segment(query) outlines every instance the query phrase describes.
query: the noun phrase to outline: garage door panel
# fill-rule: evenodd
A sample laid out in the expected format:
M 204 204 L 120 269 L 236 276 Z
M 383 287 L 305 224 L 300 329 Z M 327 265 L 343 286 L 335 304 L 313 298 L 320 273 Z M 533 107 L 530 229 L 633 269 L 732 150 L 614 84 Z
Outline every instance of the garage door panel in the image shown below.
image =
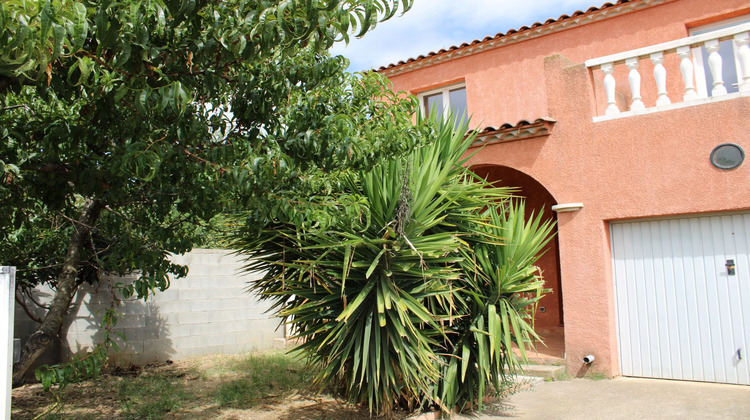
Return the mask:
M 679 343 L 679 331 L 677 327 L 676 304 L 674 297 L 675 284 L 673 262 L 665 257 L 674 254 L 670 240 L 672 227 L 668 220 L 654 225 L 652 231 L 655 235 L 653 246 L 655 280 L 657 293 L 657 309 L 659 333 L 659 361 L 661 369 L 659 376 L 681 377 L 678 346 L 673 343 Z
M 628 346 L 627 351 L 623 352 L 621 359 L 621 367 L 622 371 L 633 372 L 632 363 L 633 345 L 637 340 L 637 333 L 635 336 L 631 335 L 630 329 L 633 324 L 633 314 L 638 310 L 630 305 L 619 305 L 617 308 L 617 319 L 628 320 L 622 324 L 619 333 L 620 346 Z M 633 276 L 634 270 L 634 264 L 630 253 L 630 249 L 625 249 L 623 244 L 632 242 L 632 236 L 629 229 L 623 228 L 621 234 L 616 237 L 612 236 L 612 247 L 618 251 L 624 257 L 614 261 L 614 273 L 624 273 L 624 277 L 629 277 Z M 635 291 L 628 289 L 625 281 L 618 282 L 615 278 L 615 293 L 619 296 L 624 296 L 626 300 L 630 300 L 629 292 L 635 297 Z
M 616 300 L 616 309 L 622 371 L 624 375 L 750 384 L 748 364 L 737 351 L 747 349 L 750 323 L 750 261 L 748 257 L 748 239 L 750 235 L 750 214 L 614 223 L 611 227 L 612 250 Z M 727 259 L 735 259 L 737 266 L 737 275 L 728 275 L 725 265 Z
M 640 296 L 645 296 L 646 305 L 643 311 L 639 312 L 639 325 L 648 333 L 648 340 L 641 342 L 641 356 L 644 361 L 643 366 L 649 376 L 660 376 L 658 359 L 659 351 L 659 336 L 658 338 L 659 327 L 657 307 L 656 283 L 654 274 L 653 255 L 652 244 L 643 239 L 653 237 L 650 225 L 641 224 L 639 236 L 640 240 L 639 249 L 643 263 L 641 272 L 645 279 L 644 282 L 639 283 L 642 287 Z
M 694 358 L 700 358 L 700 344 L 696 341 L 696 337 L 700 337 L 699 321 L 697 315 L 698 308 L 696 290 L 694 282 L 694 273 L 693 260 L 690 256 L 692 251 L 691 234 L 693 227 L 687 218 L 671 222 L 678 224 L 678 230 L 672 231 L 673 253 L 678 257 L 673 262 L 675 278 L 681 280 L 675 282 L 675 300 L 677 308 L 677 318 L 679 337 L 677 341 L 679 350 L 681 367 L 681 375 L 678 379 L 688 379 L 702 373 L 694 372 L 695 363 Z M 698 347 L 698 355 L 690 349 Z
M 688 337 L 686 317 L 680 310 L 680 304 L 684 305 L 684 301 L 678 300 L 678 296 L 684 295 L 684 288 L 681 282 L 675 280 L 682 277 L 679 269 L 683 259 L 679 257 L 672 261 L 665 259 L 664 264 L 664 271 L 667 311 L 666 315 L 669 322 L 668 334 L 670 346 L 669 356 L 670 371 L 674 377 L 682 379 L 684 375 L 682 367 L 682 357 L 684 356 L 680 350 L 680 346 L 673 343 L 680 343 L 681 337 Z M 660 224 L 663 241 L 663 254 L 670 255 L 681 255 L 679 241 L 674 241 L 674 232 L 679 232 L 680 227 L 678 221 L 668 221 Z M 683 329 L 680 324 L 686 324 Z
M 750 217 L 744 217 L 735 214 L 732 218 L 735 248 L 735 263 L 736 277 L 734 275 L 732 295 L 734 299 L 732 307 L 739 309 L 739 314 L 733 318 L 737 321 L 735 337 L 738 341 L 735 346 L 739 349 L 745 343 L 750 343 L 750 303 L 750 287 L 742 287 L 743 281 L 746 285 L 750 280 Z M 737 357 L 735 364 L 737 368 L 739 383 L 750 383 L 750 363 Z M 750 348 L 745 347 L 743 351 L 748 352 Z M 746 354 L 741 355 L 746 358 Z
M 730 382 L 731 378 L 725 361 L 727 356 L 727 347 L 731 345 L 728 341 L 730 332 L 727 328 L 729 323 L 727 311 L 728 305 L 725 282 L 721 280 L 717 272 L 719 266 L 723 266 L 726 253 L 721 235 L 723 235 L 721 217 L 709 218 L 707 223 L 702 223 L 704 258 L 705 263 L 704 268 L 705 283 L 708 294 L 707 310 L 709 311 L 708 317 L 710 327 L 713 368 L 714 376 L 705 379 L 720 382 Z

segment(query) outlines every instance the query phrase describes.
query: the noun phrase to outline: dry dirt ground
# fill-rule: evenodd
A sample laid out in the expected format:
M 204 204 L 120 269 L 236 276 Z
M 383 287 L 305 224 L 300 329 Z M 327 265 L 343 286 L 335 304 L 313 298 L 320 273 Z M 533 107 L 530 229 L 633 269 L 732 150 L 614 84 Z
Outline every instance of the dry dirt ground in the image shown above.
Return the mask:
M 43 391 L 40 384 L 28 384 L 13 390 L 12 399 L 12 416 L 14 420 L 33 419 L 46 412 L 41 418 L 56 419 L 235 419 L 271 420 L 276 419 L 303 420 L 334 419 L 371 419 L 367 410 L 351 406 L 329 396 L 293 391 L 268 392 L 252 402 L 250 408 L 239 408 L 220 404 L 215 393 L 221 385 L 238 378 L 237 373 L 226 367 L 227 359 L 236 358 L 241 356 L 214 356 L 134 369 L 121 369 L 102 374 L 97 379 L 70 385 L 62 392 L 62 405 L 57 409 L 53 394 Z M 152 393 L 179 394 L 176 404 L 169 403 L 169 407 L 145 407 L 146 402 L 136 402 L 132 394 L 123 393 L 123 382 L 128 381 L 138 384 L 142 378 L 168 378 L 163 389 L 153 389 Z M 395 413 L 395 419 L 408 418 L 408 413 Z

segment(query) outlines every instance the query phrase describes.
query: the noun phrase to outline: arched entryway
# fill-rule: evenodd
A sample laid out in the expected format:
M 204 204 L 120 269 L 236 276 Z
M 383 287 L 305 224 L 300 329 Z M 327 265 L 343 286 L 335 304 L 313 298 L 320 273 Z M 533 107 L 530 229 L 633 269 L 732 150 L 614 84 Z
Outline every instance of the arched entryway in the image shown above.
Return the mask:
M 543 358 L 547 356 L 558 358 L 564 358 L 564 322 L 562 300 L 562 291 L 560 278 L 559 247 L 557 236 L 557 226 L 554 230 L 555 238 L 546 246 L 545 253 L 537 263 L 542 272 L 546 288 L 551 289 L 551 293 L 542 298 L 537 308 L 535 329 L 542 338 L 547 346 L 538 346 L 539 356 Z M 516 187 L 516 195 L 525 198 L 526 204 L 527 218 L 532 211 L 536 214 L 543 209 L 544 218 L 556 220 L 556 214 L 550 208 L 557 203 L 553 196 L 543 185 L 527 174 L 509 167 L 498 165 L 478 165 L 470 167 L 473 172 L 498 186 Z

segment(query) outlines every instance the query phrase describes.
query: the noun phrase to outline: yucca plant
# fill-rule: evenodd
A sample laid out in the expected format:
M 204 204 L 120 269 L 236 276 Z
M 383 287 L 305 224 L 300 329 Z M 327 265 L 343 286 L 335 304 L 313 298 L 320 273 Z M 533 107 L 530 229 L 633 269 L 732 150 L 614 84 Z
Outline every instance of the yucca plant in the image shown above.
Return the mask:
M 435 139 L 407 156 L 384 160 L 370 170 L 345 174 L 340 202 L 327 200 L 331 213 L 345 216 L 314 230 L 314 223 L 302 223 L 298 214 L 247 226 L 238 234 L 237 248 L 248 257 L 248 270 L 265 270 L 265 275 L 249 287 L 273 303 L 273 308 L 291 327 L 300 344 L 296 350 L 320 368 L 317 384 L 337 386 L 352 402 L 368 404 L 372 412 L 389 412 L 397 404 L 408 408 L 435 405 L 448 412 L 469 407 L 480 401 L 489 383 L 499 389 L 504 366 L 517 366 L 510 346 L 514 343 L 522 348 L 534 337 L 529 308 L 542 296 L 541 281 L 533 264 L 549 236 L 550 226 L 537 217 L 531 222 L 523 222 L 523 206 L 510 203 L 511 190 L 492 186 L 466 169 L 467 151 L 475 137 L 464 135 L 466 128 L 428 120 Z
M 501 382 L 507 378 L 506 369 L 511 373 L 516 373 L 521 361 L 526 359 L 526 349 L 528 345 L 534 345 L 539 339 L 533 328 L 535 306 L 547 290 L 543 288 L 544 282 L 534 263 L 541 257 L 544 247 L 552 237 L 552 222 L 542 220 L 542 212 L 525 220 L 525 203 L 519 199 L 489 207 L 483 212 L 489 222 L 476 227 L 486 235 L 474 236 L 470 248 L 462 251 L 464 257 L 461 263 L 464 274 L 464 286 L 460 292 L 466 304 L 465 315 L 452 329 L 454 333 L 449 348 L 453 350 L 443 366 L 438 397 L 445 407 L 467 408 L 478 404 L 481 409 L 482 398 L 490 384 L 496 392 L 502 389 Z M 514 346 L 519 349 L 521 360 L 517 359 L 512 351 Z

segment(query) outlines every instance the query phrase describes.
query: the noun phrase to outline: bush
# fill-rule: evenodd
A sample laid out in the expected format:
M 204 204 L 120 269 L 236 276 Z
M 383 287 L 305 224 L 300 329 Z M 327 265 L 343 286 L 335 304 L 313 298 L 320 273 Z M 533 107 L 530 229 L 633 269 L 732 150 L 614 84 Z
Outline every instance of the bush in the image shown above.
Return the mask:
M 406 156 L 384 159 L 374 168 L 340 176 L 342 187 L 326 200 L 327 224 L 316 224 L 302 208 L 290 208 L 273 220 L 248 219 L 235 244 L 248 258 L 248 270 L 264 270 L 264 278 L 253 282 L 250 288 L 274 303 L 277 314 L 289 322 L 300 344 L 297 350 L 320 369 L 315 383 L 338 387 L 351 402 L 368 404 L 372 412 L 387 413 L 397 404 L 407 408 L 435 406 L 447 412 L 478 406 L 489 389 L 501 390 L 506 366 L 512 370 L 519 364 L 511 350 L 514 344 L 522 349 L 536 337 L 533 330 L 533 308 L 544 292 L 539 272 L 533 264 L 550 238 L 551 224 L 537 216 L 525 221 L 523 202 L 511 200 L 511 190 L 493 186 L 464 167 L 474 135 L 464 136 L 466 124 L 454 130 L 451 125 L 429 120 L 424 124 L 435 140 Z

